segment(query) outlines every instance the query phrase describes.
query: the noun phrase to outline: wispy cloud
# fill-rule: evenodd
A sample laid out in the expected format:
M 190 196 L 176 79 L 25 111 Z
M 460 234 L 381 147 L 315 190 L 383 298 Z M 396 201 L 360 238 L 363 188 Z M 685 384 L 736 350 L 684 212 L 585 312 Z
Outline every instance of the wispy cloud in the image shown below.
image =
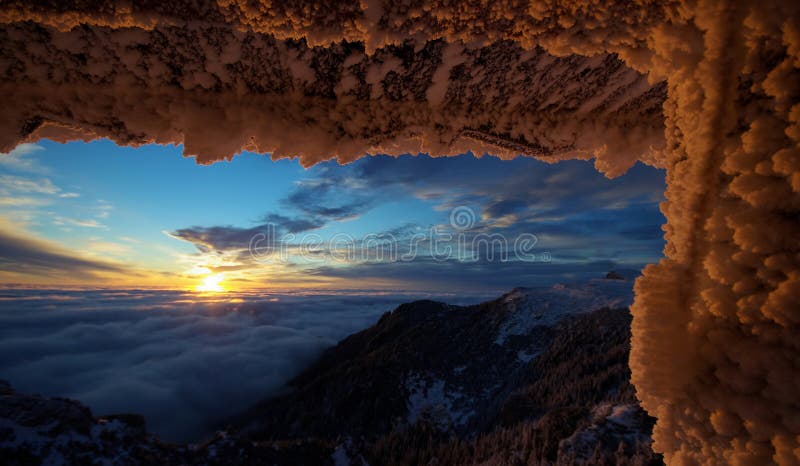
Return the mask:
M 15 207 L 27 207 L 40 206 L 50 204 L 47 200 L 38 198 L 26 197 L 0 197 L 0 205 L 4 206 Z
M 77 253 L 66 249 L 51 242 L 39 239 L 23 230 L 16 228 L 6 222 L 0 222 L 0 270 L 17 275 L 32 275 L 38 277 L 46 276 L 64 279 L 68 282 L 75 278 L 91 278 L 103 273 L 122 273 L 131 274 L 130 270 L 120 265 L 105 261 L 86 258 Z
M 60 216 L 54 216 L 52 222 L 54 225 L 63 226 L 72 226 L 86 228 L 106 228 L 105 226 L 96 220 L 92 219 L 78 219 Z
M 104 219 L 109 217 L 111 212 L 115 207 L 109 202 L 102 199 L 97 201 L 97 205 L 93 208 L 97 212 L 95 217 L 99 218 Z
M 94 256 L 101 257 L 114 256 L 123 259 L 129 257 L 133 250 L 131 246 L 111 241 L 106 241 L 98 239 L 91 239 L 86 244 L 86 252 Z
M 47 169 L 39 164 L 36 159 L 30 157 L 31 154 L 45 150 L 42 146 L 30 143 L 24 143 L 19 145 L 9 153 L 0 153 L 0 166 L 17 171 L 41 173 L 46 173 Z
M 79 193 L 69 192 L 64 192 L 48 178 L 4 174 L 0 176 L 0 205 L 11 207 L 27 207 L 47 205 L 53 203 L 54 198 L 68 199 L 78 197 Z
M 52 195 L 59 193 L 61 190 L 48 179 L 46 178 L 32 179 L 18 176 L 6 175 L 0 175 L 0 190 L 7 192 L 11 192 L 34 193 Z

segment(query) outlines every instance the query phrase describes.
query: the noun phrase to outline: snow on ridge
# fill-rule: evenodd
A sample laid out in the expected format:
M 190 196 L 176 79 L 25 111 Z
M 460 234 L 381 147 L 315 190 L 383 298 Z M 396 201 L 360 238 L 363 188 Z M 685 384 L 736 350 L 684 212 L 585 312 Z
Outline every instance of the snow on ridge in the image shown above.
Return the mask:
M 640 418 L 642 411 L 638 405 L 630 403 L 617 405 L 609 403 L 602 403 L 592 408 L 591 420 L 588 425 L 572 434 L 569 438 L 562 440 L 561 444 L 566 451 L 574 454 L 579 463 L 583 463 L 590 458 L 598 444 L 604 438 L 612 443 L 618 444 L 622 442 L 631 445 L 650 442 L 650 438 L 643 428 L 642 422 Z
M 501 324 L 495 343 L 502 346 L 509 336 L 528 334 L 535 326 L 551 326 L 566 316 L 588 312 L 607 307 L 611 308 L 631 306 L 633 299 L 633 281 L 623 280 L 595 279 L 583 284 L 557 284 L 550 287 L 516 288 L 502 298 L 505 308 L 509 311 L 505 321 Z
M 345 445 L 338 445 L 331 456 L 332 461 L 335 466 L 350 466 L 350 459 L 344 446 Z
M 527 351 L 521 350 L 517 352 L 517 357 L 518 361 L 525 364 L 537 357 L 541 353 L 538 351 Z
M 445 430 L 451 426 L 463 426 L 475 412 L 465 407 L 456 407 L 464 403 L 464 395 L 460 392 L 446 389 L 446 381 L 436 378 L 427 378 L 419 374 L 411 373 L 406 379 L 405 383 L 408 393 L 407 404 L 407 421 L 409 425 L 416 424 L 426 413 L 435 422 L 440 429 Z
M 638 421 L 636 420 L 636 416 L 639 409 L 638 406 L 631 404 L 627 404 L 623 405 L 619 405 L 613 406 L 610 414 L 606 416 L 606 420 L 633 430 L 638 426 Z

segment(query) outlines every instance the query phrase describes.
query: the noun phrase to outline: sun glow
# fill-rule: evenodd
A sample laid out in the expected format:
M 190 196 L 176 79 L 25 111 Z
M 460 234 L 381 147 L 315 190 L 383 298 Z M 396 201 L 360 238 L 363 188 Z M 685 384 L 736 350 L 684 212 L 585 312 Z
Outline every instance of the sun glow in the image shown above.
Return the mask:
M 207 276 L 203 279 L 202 283 L 196 286 L 195 290 L 201 292 L 222 292 L 226 290 L 221 284 L 223 278 L 222 274 L 212 274 Z

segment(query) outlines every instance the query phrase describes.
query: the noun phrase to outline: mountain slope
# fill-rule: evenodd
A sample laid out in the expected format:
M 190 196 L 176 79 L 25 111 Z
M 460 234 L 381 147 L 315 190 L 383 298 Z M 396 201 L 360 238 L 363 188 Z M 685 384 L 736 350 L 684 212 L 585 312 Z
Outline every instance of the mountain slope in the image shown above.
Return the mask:
M 454 306 L 425 300 L 406 304 L 383 316 L 376 325 L 345 339 L 292 381 L 290 393 L 265 401 L 235 421 L 240 435 L 254 440 L 315 438 L 330 441 L 349 439 L 348 448 L 373 464 L 420 464 L 435 460 L 438 464 L 468 464 L 493 458 L 503 465 L 510 460 L 493 457 L 520 449 L 496 439 L 491 444 L 505 444 L 510 450 L 488 452 L 480 443 L 490 437 L 527 438 L 529 445 L 521 449 L 535 461 L 594 462 L 633 459 L 642 463 L 661 462 L 649 449 L 652 420 L 641 410 L 629 381 L 628 358 L 631 317 L 625 307 L 630 301 L 631 281 L 608 279 L 582 285 L 532 289 L 518 288 L 496 300 L 472 306 Z
M 626 304 L 630 299 L 630 283 L 602 279 L 586 285 L 517 289 L 493 301 L 465 307 L 427 301 L 406 304 L 383 316 L 374 326 L 350 336 L 325 353 L 319 361 L 292 381 L 293 393 L 263 403 L 245 415 L 246 430 L 257 438 L 279 436 L 297 437 L 318 436 L 322 437 L 378 435 L 415 422 L 423 414 L 433 415 L 440 430 L 461 434 L 477 431 L 493 414 L 495 400 L 506 397 L 525 375 L 528 366 L 553 338 L 554 324 L 564 317 L 611 305 Z M 438 408 L 435 413 L 424 413 L 431 406 Z

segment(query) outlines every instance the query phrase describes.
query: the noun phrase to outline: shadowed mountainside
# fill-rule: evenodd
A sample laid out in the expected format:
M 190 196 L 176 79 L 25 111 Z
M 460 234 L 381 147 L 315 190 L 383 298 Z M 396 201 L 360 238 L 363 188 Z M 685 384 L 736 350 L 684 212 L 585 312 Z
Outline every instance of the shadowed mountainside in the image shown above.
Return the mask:
M 624 291 L 631 283 L 600 279 L 586 286 L 545 289 L 516 289 L 494 301 L 463 307 L 428 301 L 408 303 L 383 316 L 376 325 L 345 339 L 292 381 L 290 394 L 267 400 L 233 423 L 243 426 L 237 435 L 260 441 L 271 439 L 315 439 L 342 442 L 351 458 L 374 464 L 661 464 L 661 458 L 650 450 L 650 432 L 654 421 L 640 408 L 629 379 L 628 359 L 631 317 L 627 309 L 606 307 L 624 300 Z

